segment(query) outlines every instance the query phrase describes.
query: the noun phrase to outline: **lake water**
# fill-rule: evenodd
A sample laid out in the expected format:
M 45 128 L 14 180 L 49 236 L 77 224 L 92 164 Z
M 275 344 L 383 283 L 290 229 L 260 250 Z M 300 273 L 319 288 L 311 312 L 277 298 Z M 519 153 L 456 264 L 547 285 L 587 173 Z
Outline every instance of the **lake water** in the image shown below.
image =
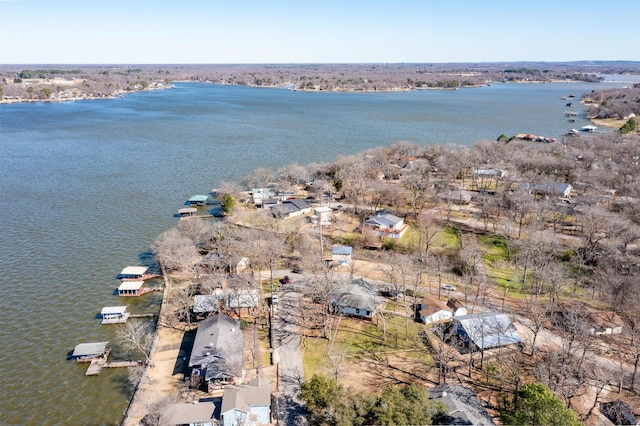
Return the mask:
M 389 93 L 313 93 L 192 83 L 176 83 L 176 89 L 128 95 L 121 99 L 60 103 L 43 103 L 0 105 L 0 305 L 0 423 L 12 425 L 118 425 L 131 395 L 125 370 L 105 369 L 99 377 L 84 377 L 85 366 L 66 361 L 66 355 L 80 342 L 114 340 L 113 327 L 100 325 L 95 316 L 105 306 L 128 304 L 133 312 L 157 310 L 158 296 L 150 295 L 124 301 L 113 295 L 116 274 L 125 266 L 138 264 L 156 235 L 177 224 L 173 215 L 191 195 L 205 193 L 223 181 L 236 181 L 258 167 L 280 168 L 288 164 L 332 161 L 339 154 L 351 154 L 404 139 L 421 145 L 454 143 L 468 145 L 484 139 L 494 140 L 501 134 L 531 133 L 558 138 L 569 129 L 589 124 L 583 117 L 570 124 L 562 114 L 567 108 L 560 97 L 604 87 L 580 83 L 494 85 L 487 87 L 449 91 L 424 91 Z

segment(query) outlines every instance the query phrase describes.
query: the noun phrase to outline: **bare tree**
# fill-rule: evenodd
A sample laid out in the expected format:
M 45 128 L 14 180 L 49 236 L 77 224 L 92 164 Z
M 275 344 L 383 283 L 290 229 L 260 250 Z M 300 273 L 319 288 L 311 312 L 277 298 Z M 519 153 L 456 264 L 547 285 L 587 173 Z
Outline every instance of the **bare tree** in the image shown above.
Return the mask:
M 151 248 L 154 253 L 163 266 L 170 270 L 189 270 L 195 263 L 198 258 L 198 254 L 195 246 L 193 240 L 185 236 L 176 228 L 172 228 L 164 232 L 152 243 Z
M 141 320 L 130 320 L 124 324 L 119 325 L 116 329 L 116 335 L 119 342 L 125 351 L 130 352 L 135 352 L 145 357 L 147 364 L 151 365 L 151 360 L 149 356 L 149 351 L 151 347 L 153 339 L 153 330 L 149 322 Z

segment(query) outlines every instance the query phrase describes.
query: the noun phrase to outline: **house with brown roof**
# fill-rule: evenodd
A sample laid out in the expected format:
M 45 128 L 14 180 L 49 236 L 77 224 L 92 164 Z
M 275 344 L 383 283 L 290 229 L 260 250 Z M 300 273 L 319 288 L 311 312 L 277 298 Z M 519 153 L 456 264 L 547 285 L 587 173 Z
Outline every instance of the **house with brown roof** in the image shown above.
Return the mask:
M 417 320 L 426 324 L 434 324 L 450 320 L 453 316 L 450 308 L 443 302 L 433 297 L 425 297 L 420 302 L 416 310 L 417 312 Z
M 451 310 L 453 316 L 462 316 L 467 315 L 467 311 L 463 303 L 458 299 L 454 298 L 450 298 L 447 303 L 447 305 Z

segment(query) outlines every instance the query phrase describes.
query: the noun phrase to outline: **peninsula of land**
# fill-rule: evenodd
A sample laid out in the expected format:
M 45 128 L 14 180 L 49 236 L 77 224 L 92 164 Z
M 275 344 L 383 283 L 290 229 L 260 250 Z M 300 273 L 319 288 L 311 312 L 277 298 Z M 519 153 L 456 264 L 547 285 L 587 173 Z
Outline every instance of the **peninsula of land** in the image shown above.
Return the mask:
M 551 413 L 564 424 L 602 424 L 606 421 L 619 422 L 618 409 L 637 417 L 640 404 L 640 323 L 638 276 L 640 269 L 640 187 L 637 157 L 638 132 L 611 132 L 547 143 L 517 139 L 480 143 L 472 147 L 419 146 L 404 141 L 319 165 L 285 167 L 274 173 L 261 168 L 238 184 L 228 183 L 213 191 L 153 243 L 152 250 L 165 268 L 167 287 L 151 359 L 124 423 L 161 422 L 188 423 L 203 411 L 223 422 L 238 414 L 271 417 L 262 423 L 308 424 L 384 424 L 388 411 L 374 408 L 397 400 L 391 412 L 413 424 L 463 421 L 454 414 L 459 410 L 486 424 L 554 424 L 550 419 L 535 414 Z M 218 348 L 213 337 L 203 341 L 197 336 L 235 335 L 241 329 L 242 347 Z M 245 392 L 271 397 L 268 407 L 236 398 Z M 211 223 L 203 214 L 214 203 L 226 213 L 223 219 Z M 544 410 L 527 410 L 538 396 L 546 401 Z M 419 411 L 429 417 L 410 417 Z M 464 410 L 454 409 L 464 399 Z M 408 408 L 398 401 L 412 401 Z
M 250 64 L 214 65 L 90 65 L 84 66 L 52 65 L 0 65 L 0 103 L 44 101 L 48 102 L 111 98 L 134 92 L 168 88 L 176 81 L 193 81 L 262 87 L 285 87 L 291 90 L 361 92 L 384 91 L 404 91 L 422 89 L 453 89 L 486 85 L 498 82 L 600 81 L 601 74 L 640 74 L 640 62 L 587 61 L 566 63 L 529 62 L 513 63 L 425 64 L 276 64 L 254 65 Z

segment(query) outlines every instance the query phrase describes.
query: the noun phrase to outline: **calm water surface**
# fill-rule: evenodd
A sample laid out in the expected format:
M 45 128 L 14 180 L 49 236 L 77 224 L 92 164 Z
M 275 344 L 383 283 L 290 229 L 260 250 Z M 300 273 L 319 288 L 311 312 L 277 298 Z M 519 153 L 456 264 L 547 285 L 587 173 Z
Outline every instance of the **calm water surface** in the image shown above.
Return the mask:
M 156 235 L 176 224 L 173 215 L 189 196 L 213 189 L 221 180 L 236 181 L 258 167 L 280 168 L 288 164 L 332 161 L 338 153 L 349 154 L 404 139 L 421 145 L 454 143 L 469 145 L 483 139 L 494 140 L 502 133 L 512 135 L 523 132 L 558 138 L 570 128 L 588 124 L 584 118 L 569 124 L 563 114 L 567 107 L 561 97 L 603 87 L 581 83 L 496 85 L 476 89 L 357 94 L 292 92 L 284 90 L 181 83 L 174 89 L 127 96 L 123 99 L 50 104 L 0 105 L 0 343 L 0 411 L 3 423 L 13 425 L 106 425 L 119 423 L 130 395 L 126 371 L 107 368 L 99 377 L 84 377 L 85 366 L 66 361 L 66 354 L 80 342 L 114 340 L 112 327 L 100 325 L 95 318 L 103 306 L 128 304 L 132 311 L 143 312 L 158 308 L 158 296 L 151 295 L 122 301 L 112 293 L 119 283 L 113 278 L 125 266 L 138 264 Z

